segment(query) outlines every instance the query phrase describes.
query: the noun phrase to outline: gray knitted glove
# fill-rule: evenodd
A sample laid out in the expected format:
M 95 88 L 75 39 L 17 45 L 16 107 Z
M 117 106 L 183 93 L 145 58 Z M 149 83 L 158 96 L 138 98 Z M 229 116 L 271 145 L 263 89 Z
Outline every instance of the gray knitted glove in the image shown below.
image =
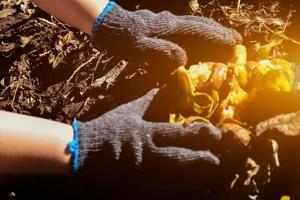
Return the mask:
M 242 42 L 242 36 L 234 30 L 226 28 L 215 21 L 204 17 L 190 16 L 176 16 L 167 11 L 158 13 L 154 13 L 148 10 L 129 11 L 124 9 L 118 5 L 114 5 L 110 11 L 103 17 L 102 21 L 96 21 L 94 28 L 93 36 L 96 44 L 100 47 L 107 49 L 115 55 L 133 61 L 145 61 L 152 65 L 160 66 L 159 72 L 165 68 L 169 71 L 179 66 L 187 64 L 188 56 L 191 62 L 197 62 L 206 60 L 210 61 L 215 60 L 221 61 L 231 56 L 231 50 L 234 45 Z
M 220 163 L 219 159 L 209 150 L 217 145 L 221 138 L 221 132 L 215 127 L 206 123 L 195 123 L 185 127 L 181 125 L 172 125 L 168 123 L 156 123 L 143 120 L 143 117 L 151 102 L 158 90 L 154 89 L 144 96 L 132 102 L 122 105 L 92 121 L 79 123 L 79 155 L 78 159 L 79 169 L 83 167 L 100 171 L 101 166 L 107 165 L 110 170 L 120 167 L 120 170 L 127 169 L 134 171 L 143 168 L 158 168 L 164 166 L 178 167 L 190 166 L 198 168 L 202 166 L 215 166 Z

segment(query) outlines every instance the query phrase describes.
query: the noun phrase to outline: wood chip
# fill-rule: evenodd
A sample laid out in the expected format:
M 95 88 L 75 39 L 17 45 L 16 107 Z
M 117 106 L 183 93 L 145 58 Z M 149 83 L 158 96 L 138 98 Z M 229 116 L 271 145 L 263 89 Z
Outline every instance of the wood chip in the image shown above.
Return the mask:
M 6 8 L 1 10 L 0 11 L 0 19 L 3 18 L 5 18 L 12 15 L 16 12 L 16 9 L 10 8 Z

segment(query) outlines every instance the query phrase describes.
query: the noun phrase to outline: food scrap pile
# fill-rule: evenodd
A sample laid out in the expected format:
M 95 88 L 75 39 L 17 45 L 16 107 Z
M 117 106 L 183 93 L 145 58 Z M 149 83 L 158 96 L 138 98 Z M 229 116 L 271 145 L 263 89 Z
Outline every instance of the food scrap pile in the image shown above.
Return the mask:
M 222 63 L 203 62 L 190 66 L 188 70 L 184 67 L 178 68 L 176 72 L 179 86 L 181 94 L 172 110 L 169 120 L 172 123 L 179 123 L 187 125 L 196 121 L 211 123 L 219 127 L 223 134 L 230 134 L 235 144 L 244 148 L 248 148 L 257 133 L 249 123 L 241 118 L 241 113 L 249 103 L 259 95 L 262 91 L 275 92 L 284 92 L 288 93 L 294 91 L 294 82 L 295 78 L 294 65 L 283 58 L 272 58 L 271 53 L 274 49 L 281 41 L 274 41 L 261 47 L 256 51 L 255 60 L 249 61 L 247 57 L 247 48 L 242 45 L 235 46 L 233 57 L 230 62 L 226 64 Z M 248 186 L 254 188 L 255 193 L 259 193 L 255 181 L 253 177 L 258 174 L 260 166 L 251 158 L 246 156 L 244 162 L 244 168 L 246 175 L 242 181 L 243 186 Z M 274 140 L 268 140 L 268 147 L 273 154 L 271 159 L 273 160 L 272 165 L 276 167 L 280 166 L 278 155 L 278 143 Z M 231 189 L 235 187 L 236 182 L 240 179 L 240 175 L 236 174 L 235 178 L 230 184 Z M 257 126 L 269 126 L 268 121 Z
M 232 61 L 227 64 L 210 62 L 200 63 L 196 65 L 192 65 L 188 70 L 183 67 L 178 68 L 177 72 L 178 80 L 182 95 L 179 101 L 170 117 L 170 123 L 190 123 L 194 121 L 202 121 L 211 122 L 220 126 L 229 123 L 233 123 L 243 125 L 245 122 L 240 121 L 239 112 L 243 109 L 243 105 L 255 97 L 258 91 L 263 90 L 289 92 L 292 90 L 295 76 L 292 63 L 280 58 L 274 59 L 269 59 L 269 53 L 272 48 L 268 48 L 268 52 L 264 51 L 257 57 L 261 58 L 257 61 L 247 61 L 247 50 L 245 46 L 241 45 L 235 46 L 234 55 Z M 263 49 L 267 48 L 270 44 L 260 48 Z

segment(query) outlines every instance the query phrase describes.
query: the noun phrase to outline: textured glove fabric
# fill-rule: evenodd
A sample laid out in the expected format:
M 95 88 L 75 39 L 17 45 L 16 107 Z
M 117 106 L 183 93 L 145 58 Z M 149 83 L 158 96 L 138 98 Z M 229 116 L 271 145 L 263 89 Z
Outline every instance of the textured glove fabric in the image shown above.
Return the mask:
M 132 102 L 122 105 L 92 121 L 79 123 L 79 169 L 93 159 L 100 165 L 111 161 L 115 164 L 134 171 L 144 167 L 149 164 L 159 166 L 163 163 L 171 164 L 171 166 L 214 166 L 219 165 L 220 161 L 209 149 L 213 148 L 217 145 L 221 138 L 221 132 L 215 127 L 206 123 L 194 123 L 186 127 L 166 123 L 156 123 L 143 120 L 143 117 L 158 89 L 154 89 L 144 96 Z
M 96 27 L 95 36 L 95 43 L 100 47 L 107 49 L 117 56 L 135 61 L 145 61 L 151 64 L 159 64 L 166 68 L 171 67 L 175 68 L 186 64 L 190 53 L 197 55 L 206 55 L 208 50 L 212 50 L 212 54 L 219 58 L 223 47 L 225 53 L 227 48 L 231 48 L 235 44 L 242 42 L 242 37 L 236 31 L 224 27 L 213 20 L 208 18 L 192 16 L 177 16 L 166 11 L 158 13 L 154 13 L 148 10 L 128 11 L 116 4 L 107 14 L 100 25 Z M 199 62 L 200 57 L 195 57 Z

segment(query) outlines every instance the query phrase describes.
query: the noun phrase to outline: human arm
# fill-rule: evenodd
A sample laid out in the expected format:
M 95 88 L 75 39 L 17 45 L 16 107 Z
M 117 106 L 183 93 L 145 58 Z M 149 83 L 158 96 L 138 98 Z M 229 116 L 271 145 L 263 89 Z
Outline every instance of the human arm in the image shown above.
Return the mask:
M 226 61 L 231 57 L 232 47 L 237 44 L 242 42 L 242 36 L 234 30 L 225 27 L 211 19 L 203 17 L 191 16 L 177 16 L 167 11 L 156 13 L 147 10 L 129 11 L 125 9 L 113 2 L 106 5 L 107 1 L 81 0 L 48 1 L 38 0 L 33 1 L 53 15 L 91 35 L 92 40 L 98 48 L 105 49 L 120 59 L 126 59 L 137 64 L 142 63 L 149 63 L 149 72 L 154 72 L 155 76 L 160 76 L 162 73 L 164 77 L 178 67 L 187 64 L 194 64 L 200 61 Z
M 67 145 L 73 138 L 73 130 L 71 126 L 66 124 L 56 122 L 40 118 L 23 115 L 2 111 L 0 111 L 0 170 L 0 174 L 68 174 L 71 170 L 71 157 L 67 150 Z
M 47 120 L 21 115 L 4 112 L 0 112 L 0 118 L 4 124 L 0 126 L 0 142 L 4 144 L 0 148 L 0 155 L 1 161 L 0 174 L 68 174 L 71 172 L 79 172 L 84 169 L 93 174 L 101 174 L 103 166 L 107 166 L 109 170 L 104 170 L 105 174 L 114 175 L 116 168 L 122 171 L 129 170 L 146 174 L 152 171 L 170 172 L 169 166 L 180 167 L 183 174 L 187 173 L 186 169 L 192 167 L 198 170 L 203 166 L 218 166 L 220 162 L 219 158 L 210 150 L 217 146 L 221 138 L 221 134 L 219 130 L 210 124 L 204 123 L 195 123 L 187 127 L 177 124 L 162 123 L 145 121 L 143 117 L 158 90 L 153 90 L 144 96 L 136 100 L 120 106 L 91 121 L 85 122 L 74 123 L 72 128 L 71 126 Z M 75 136 L 77 132 L 79 137 Z
M 91 35 L 92 28 L 95 21 L 97 17 L 103 10 L 106 6 L 109 0 L 50 0 L 52 1 L 46 0 L 32 0 L 36 5 L 55 16 L 59 19 L 69 24 L 74 27 L 75 27 L 88 34 Z

